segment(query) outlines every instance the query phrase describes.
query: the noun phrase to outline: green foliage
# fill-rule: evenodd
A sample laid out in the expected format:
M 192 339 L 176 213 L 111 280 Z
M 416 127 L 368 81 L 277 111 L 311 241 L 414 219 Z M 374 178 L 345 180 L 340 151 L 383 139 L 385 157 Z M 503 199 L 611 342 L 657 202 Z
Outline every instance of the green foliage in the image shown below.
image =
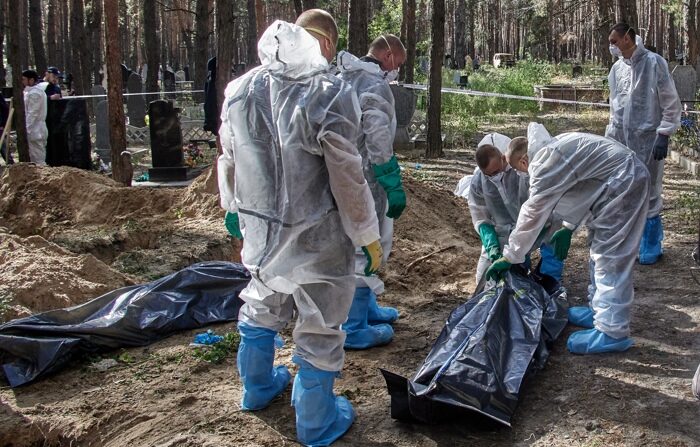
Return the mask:
M 237 351 L 240 341 L 240 335 L 236 332 L 230 332 L 225 334 L 223 340 L 217 343 L 208 346 L 195 348 L 193 352 L 194 357 L 202 361 L 217 364 L 222 363 L 226 358 L 230 356 L 232 352 Z
M 368 26 L 368 34 L 370 41 L 382 34 L 393 34 L 399 36 L 400 34 L 402 18 L 402 6 L 400 0 L 383 0 L 383 6 L 372 19 Z
M 697 234 L 698 228 L 698 221 L 700 218 L 700 189 L 696 189 L 695 191 L 687 192 L 682 192 L 679 197 L 672 201 L 670 213 L 675 217 L 675 221 L 679 223 L 679 229 L 682 233 L 691 234 Z
M 0 322 L 4 322 L 5 320 L 5 316 L 9 309 L 11 301 L 11 297 L 7 296 L 0 296 Z

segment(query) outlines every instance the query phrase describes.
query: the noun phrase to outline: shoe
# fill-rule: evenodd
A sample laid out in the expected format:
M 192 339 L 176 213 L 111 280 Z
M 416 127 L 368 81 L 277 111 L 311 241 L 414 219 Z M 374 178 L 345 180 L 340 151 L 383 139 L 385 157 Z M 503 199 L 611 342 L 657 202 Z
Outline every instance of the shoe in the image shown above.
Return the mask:
M 394 332 L 392 327 L 388 324 L 368 325 L 368 308 L 370 299 L 369 288 L 357 288 L 354 296 L 352 305 L 346 322 L 342 325 L 342 329 L 346 332 L 345 348 L 360 350 L 387 344 L 392 340 Z
M 663 230 L 663 226 L 660 215 L 655 217 L 647 219 L 640 244 L 639 253 L 639 263 L 643 265 L 647 265 L 656 264 L 663 254 L 662 241 L 664 239 Z
M 296 420 L 297 440 L 305 446 L 328 446 L 346 433 L 354 421 L 355 413 L 351 404 L 345 397 L 333 395 L 333 385 L 337 372 L 324 371 L 316 368 L 309 363 L 295 356 L 292 360 L 301 366 L 295 378 L 292 393 L 292 401 L 296 414 Z
M 385 306 L 379 306 L 377 302 L 377 295 L 368 287 L 364 288 L 358 288 L 355 293 L 369 293 L 368 318 L 368 325 L 389 324 L 399 319 L 399 312 L 396 308 Z M 363 289 L 366 289 L 366 291 L 359 292 Z
M 574 354 L 593 354 L 615 352 L 623 352 L 630 348 L 634 343 L 630 337 L 626 337 L 618 339 L 613 338 L 596 329 L 589 329 L 578 331 L 571 334 L 567 342 L 567 349 Z
M 269 329 L 252 326 L 245 323 L 239 323 L 238 327 L 241 338 L 237 356 L 237 365 L 243 386 L 243 395 L 241 404 L 242 410 L 259 410 L 268 406 L 272 400 L 283 392 L 291 380 L 291 375 L 286 366 L 273 367 L 274 360 L 275 332 Z
M 594 328 L 594 323 L 593 312 L 591 308 L 586 306 L 576 306 L 568 308 L 568 322 L 576 326 L 587 328 Z

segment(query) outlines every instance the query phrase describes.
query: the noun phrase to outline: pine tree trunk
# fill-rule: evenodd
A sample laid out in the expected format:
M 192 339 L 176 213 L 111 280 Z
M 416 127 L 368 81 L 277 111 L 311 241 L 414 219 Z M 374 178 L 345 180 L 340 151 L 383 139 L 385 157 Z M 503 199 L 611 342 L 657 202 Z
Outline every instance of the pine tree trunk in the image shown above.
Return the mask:
M 428 102 L 427 117 L 428 115 L 426 157 L 431 158 L 442 157 L 441 118 L 441 110 L 442 62 L 444 58 L 444 41 L 445 7 L 444 0 L 433 0 L 433 7 L 431 21 L 432 30 L 431 31 L 432 42 L 431 47 L 431 63 L 429 79 Z
M 121 63 L 122 59 L 122 49 L 119 43 L 119 0 L 104 0 L 104 11 L 106 30 L 105 38 L 108 43 L 106 50 L 106 60 L 108 83 L 108 105 L 112 167 L 112 177 L 115 181 L 127 185 L 128 180 L 124 178 L 125 170 L 122 161 L 121 153 L 126 150 L 125 120 L 123 104 Z
M 47 67 L 46 54 L 43 43 L 43 25 L 41 7 L 41 0 L 29 0 L 29 16 L 31 40 L 35 66 L 38 73 L 43 74 Z
M 195 89 L 202 89 L 206 79 L 207 71 L 207 62 L 209 58 L 208 44 L 211 26 L 210 19 L 211 0 L 197 0 L 196 9 L 195 25 L 194 48 L 194 69 L 193 78 Z M 197 102 L 203 102 L 204 100 L 202 93 L 196 96 Z
M 257 44 L 256 15 L 256 0 L 247 0 L 248 27 L 247 32 L 247 69 L 257 65 Z
M 145 82 L 145 92 L 159 92 L 158 81 L 158 69 L 160 62 L 160 54 L 159 41 L 156 32 L 159 28 L 157 17 L 156 8 L 157 0 L 142 0 L 142 4 L 144 21 L 144 28 L 151 37 L 145 40 L 145 49 L 146 63 L 148 67 Z
M 102 4 L 103 0 L 91 0 L 91 14 L 90 23 L 91 35 L 90 42 L 92 49 L 92 68 L 93 84 L 100 84 L 100 71 L 103 65 L 103 55 L 102 51 L 103 47 L 102 26 L 103 18 Z
M 26 127 L 26 122 L 21 75 L 23 68 L 22 61 L 20 55 L 20 43 L 26 40 L 26 30 L 21 28 L 21 22 L 18 20 L 8 20 L 8 61 L 12 69 L 13 102 L 15 121 L 15 128 L 17 135 L 17 145 L 20 162 L 29 162 L 30 160 Z M 26 3 L 22 1 L 10 1 L 8 9 L 8 18 L 17 17 L 23 17 L 24 13 L 23 9 L 26 8 Z
M 220 110 L 224 100 L 224 95 L 225 89 L 231 79 L 231 67 L 236 41 L 235 39 L 220 39 L 217 39 L 217 76 L 216 80 L 217 98 L 217 110 Z M 219 36 L 235 36 L 235 19 L 233 2 L 226 0 L 217 0 L 217 31 Z
M 358 57 L 366 54 L 368 50 L 368 38 L 367 34 L 368 20 L 368 0 L 350 0 L 348 12 L 348 51 Z
M 6 87 L 6 71 L 4 61 L 4 53 L 5 33 L 6 25 L 5 21 L 7 14 L 7 5 L 4 0 L 0 0 L 0 87 Z
M 454 55 L 456 66 L 461 69 L 465 68 L 465 57 L 467 53 L 466 46 L 466 33 L 467 29 L 466 22 L 466 0 L 457 0 L 455 12 L 454 31 L 455 29 L 455 48 Z

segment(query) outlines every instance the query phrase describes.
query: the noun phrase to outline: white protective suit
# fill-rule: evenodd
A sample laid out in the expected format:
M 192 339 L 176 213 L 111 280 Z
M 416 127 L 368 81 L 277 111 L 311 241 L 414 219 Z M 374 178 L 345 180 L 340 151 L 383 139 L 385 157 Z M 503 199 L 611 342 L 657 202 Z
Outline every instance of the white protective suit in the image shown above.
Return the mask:
M 277 20 L 265 31 L 258 44 L 262 65 L 230 83 L 226 89 L 219 132 L 224 154 L 218 159 L 218 177 L 222 208 L 238 213 L 244 238 L 242 260 L 253 276 L 250 283 L 240 296 L 245 302 L 238 317 L 241 322 L 279 332 L 291 318 L 295 304 L 298 312 L 294 335 L 297 355 L 323 371 L 339 371 L 343 366 L 345 334 L 340 327 L 347 317 L 354 294 L 353 255 L 355 246 L 366 246 L 380 237 L 372 195 L 362 173 L 362 159 L 356 148 L 360 115 L 357 99 L 349 85 L 328 73 L 329 65 L 321 53 L 318 41 L 302 28 Z
M 46 146 L 48 135 L 48 129 L 46 125 L 47 109 L 47 98 L 45 92 L 37 85 L 25 87 L 24 92 L 25 113 L 27 134 L 29 149 L 30 161 L 40 165 L 46 165 Z
M 386 216 L 388 208 L 387 196 L 382 186 L 377 182 L 372 166 L 387 163 L 393 156 L 393 144 L 396 128 L 395 108 L 393 94 L 383 72 L 378 64 L 361 60 L 350 53 L 341 50 L 336 57 L 340 78 L 350 84 L 358 97 L 361 113 L 361 126 L 357 148 L 363 160 L 363 171 L 373 196 L 379 224 L 384 262 L 388 260 L 392 248 L 393 232 L 393 219 Z M 359 247 L 355 257 L 356 287 L 370 287 L 376 295 L 384 292 L 384 283 L 377 275 L 367 276 L 363 273 L 367 259 Z
M 467 198 L 473 225 L 478 234 L 479 228 L 484 223 L 493 225 L 499 238 L 502 247 L 507 241 L 509 235 L 517 220 L 521 204 L 527 200 L 529 184 L 527 175 L 520 173 L 508 165 L 500 182 L 483 174 L 480 169 L 476 168 L 472 177 Z M 485 136 L 476 147 L 480 147 L 486 144 L 491 144 L 504 154 L 507 150 L 511 139 L 504 135 L 493 133 Z M 491 263 L 482 244 L 481 253 L 476 272 L 476 281 L 479 282 Z
M 662 187 L 664 160 L 656 161 L 653 157 L 653 146 L 657 133 L 671 136 L 680 127 L 681 104 L 666 62 L 661 56 L 646 49 L 638 44 L 630 60 L 620 58 L 612 67 L 608 77 L 610 93 L 610 120 L 606 130 L 606 136 L 615 139 L 634 151 L 646 165 L 650 173 L 651 185 L 648 218 L 658 217 L 662 209 Z
M 528 129 L 530 190 L 529 199 L 522 205 L 516 226 L 503 253 L 510 263 L 521 263 L 554 209 L 568 222 L 579 226 L 585 223 L 589 230 L 590 256 L 595 289 L 591 304 L 594 314 L 594 327 L 612 338 L 622 338 L 629 335 L 630 306 L 634 296 L 632 273 L 648 209 L 649 174 L 644 164 L 626 147 L 610 139 L 597 135 L 575 132 L 562 134 L 552 139 L 541 125 L 532 122 Z

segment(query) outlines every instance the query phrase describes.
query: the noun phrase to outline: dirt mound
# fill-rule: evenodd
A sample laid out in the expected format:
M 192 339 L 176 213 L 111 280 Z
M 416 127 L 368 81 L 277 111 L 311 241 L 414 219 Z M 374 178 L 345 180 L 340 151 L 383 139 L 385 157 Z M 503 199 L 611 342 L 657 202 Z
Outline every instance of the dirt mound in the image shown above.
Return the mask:
M 209 167 L 193 181 L 193 183 L 185 190 L 180 199 L 180 206 L 188 217 L 223 219 L 224 211 L 220 206 L 217 178 L 217 171 L 213 167 Z
M 164 213 L 174 204 L 179 192 L 168 189 L 125 188 L 105 176 L 79 169 L 66 167 L 50 168 L 21 163 L 7 168 L 0 179 L 0 224 L 10 229 L 13 233 L 24 236 L 35 234 L 49 235 L 56 226 L 95 224 L 107 224 Z
M 68 307 L 82 303 L 109 291 L 131 284 L 129 279 L 89 254 L 76 255 L 38 236 L 23 238 L 10 234 L 0 228 L 0 307 L 0 320 L 6 320 L 52 309 Z

